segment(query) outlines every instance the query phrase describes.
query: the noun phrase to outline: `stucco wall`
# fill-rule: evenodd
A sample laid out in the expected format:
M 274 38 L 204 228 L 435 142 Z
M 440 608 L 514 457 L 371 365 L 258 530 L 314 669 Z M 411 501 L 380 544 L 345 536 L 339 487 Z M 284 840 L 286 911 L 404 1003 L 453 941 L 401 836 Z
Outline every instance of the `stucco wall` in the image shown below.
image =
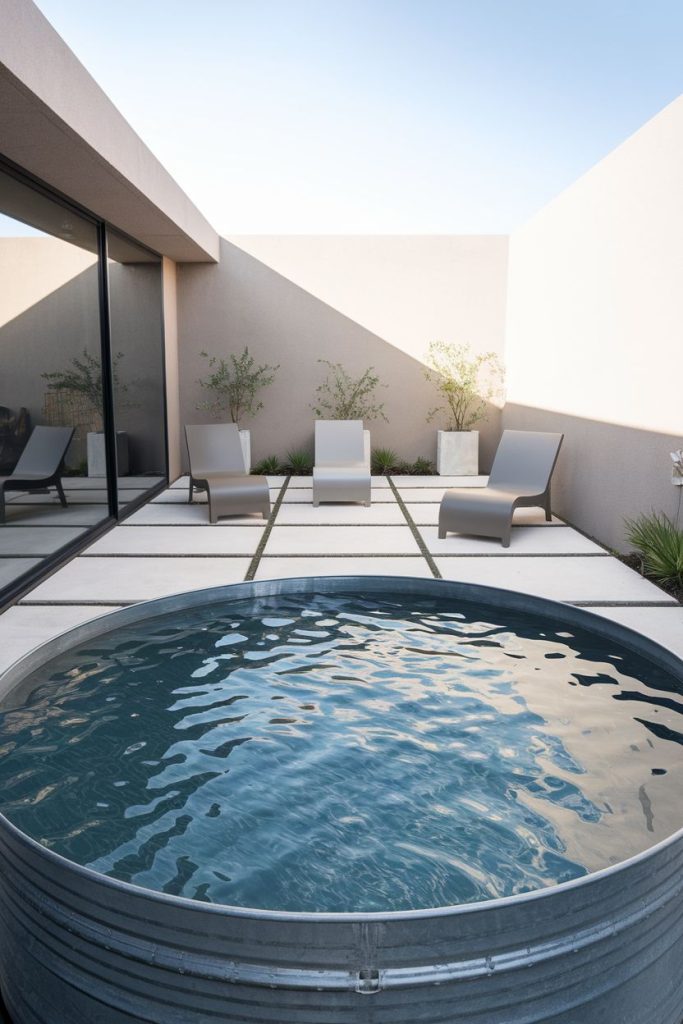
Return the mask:
M 180 402 L 183 423 L 208 421 L 207 413 L 195 410 L 202 395 L 196 379 L 207 373 L 200 351 L 226 355 L 247 345 L 258 361 L 281 365 L 275 383 L 263 395 L 265 408 L 250 423 L 254 459 L 312 445 L 314 414 L 310 406 L 325 371 L 318 359 L 342 362 L 353 374 L 373 365 L 388 389 L 380 391 L 390 423 L 375 421 L 370 424 L 373 447 L 391 447 L 403 458 L 436 457 L 436 423 L 426 423 L 426 413 L 434 403 L 434 392 L 425 380 L 419 357 L 433 338 L 470 342 L 475 350 L 503 350 L 507 240 L 493 235 L 489 238 L 412 239 L 340 238 L 251 239 L 249 246 L 276 265 L 275 269 L 228 241 L 222 241 L 220 263 L 212 266 L 178 266 Z M 494 408 L 482 428 L 481 467 L 487 469 L 500 432 L 500 412 Z
M 556 476 L 555 508 L 583 529 L 616 549 L 624 549 L 623 518 L 658 508 L 672 514 L 676 495 L 671 485 L 669 452 L 682 444 L 683 426 L 683 186 L 683 97 L 665 109 L 510 238 L 506 351 L 508 386 L 503 421 L 507 427 L 565 430 L 566 437 Z
M 0 404 L 16 410 L 26 406 L 33 424 L 44 422 L 43 409 L 47 385 L 42 373 L 69 370 L 72 359 L 86 352 L 99 362 L 101 353 L 98 274 L 95 255 L 57 239 L 44 237 L 0 238 Z M 119 378 L 130 390 L 124 395 L 118 394 L 118 424 L 129 433 L 130 472 L 162 472 L 165 460 L 161 374 L 161 313 L 158 263 L 125 265 L 109 262 L 112 351 L 124 353 L 118 367 Z M 85 456 L 84 446 L 74 442 L 70 450 L 70 462 L 76 466 Z

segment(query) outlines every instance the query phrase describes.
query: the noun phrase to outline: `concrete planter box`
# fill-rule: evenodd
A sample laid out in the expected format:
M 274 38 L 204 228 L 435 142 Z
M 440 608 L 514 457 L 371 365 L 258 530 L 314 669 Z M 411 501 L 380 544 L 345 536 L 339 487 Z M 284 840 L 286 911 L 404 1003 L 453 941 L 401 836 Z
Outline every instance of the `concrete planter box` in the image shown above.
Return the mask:
M 87 464 L 89 477 L 106 477 L 106 457 L 104 432 L 88 432 L 87 437 Z M 118 476 L 128 476 L 129 468 L 128 439 L 127 431 L 116 431 L 117 451 L 117 470 Z
M 478 449 L 479 445 L 479 431 L 437 431 L 437 474 L 442 475 L 462 476 L 477 475 L 479 471 Z

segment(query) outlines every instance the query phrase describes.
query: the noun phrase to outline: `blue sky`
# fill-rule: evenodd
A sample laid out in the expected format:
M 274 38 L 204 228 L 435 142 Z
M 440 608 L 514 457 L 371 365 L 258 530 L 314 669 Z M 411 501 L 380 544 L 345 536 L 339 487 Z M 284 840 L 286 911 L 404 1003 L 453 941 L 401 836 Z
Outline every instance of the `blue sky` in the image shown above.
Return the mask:
M 678 0 L 277 0 L 122 0 L 110 5 L 84 0 L 38 0 L 39 7 L 157 156 L 221 233 L 506 233 L 519 225 L 683 91 L 683 4 Z

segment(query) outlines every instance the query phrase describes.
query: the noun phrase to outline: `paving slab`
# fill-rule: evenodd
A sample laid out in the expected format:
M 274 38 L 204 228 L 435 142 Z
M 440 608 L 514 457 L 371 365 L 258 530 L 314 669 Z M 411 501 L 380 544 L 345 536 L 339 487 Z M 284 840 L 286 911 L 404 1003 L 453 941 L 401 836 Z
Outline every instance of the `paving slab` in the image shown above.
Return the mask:
M 676 654 L 683 659 L 683 606 L 669 607 L 592 607 L 590 611 L 611 619 L 650 638 Z
M 275 525 L 301 524 L 306 525 L 346 524 L 361 527 L 368 525 L 406 525 L 405 518 L 397 502 L 376 502 L 369 507 L 355 504 L 323 504 L 316 508 L 311 504 L 295 503 L 281 504 Z
M 10 585 L 20 576 L 41 564 L 42 558 L 20 557 L 9 557 L 7 558 L 0 558 L 0 587 L 4 587 Z
M 422 503 L 426 502 L 439 504 L 448 487 L 429 486 L 419 487 L 398 486 L 397 488 L 403 501 L 407 504 L 414 503 Z M 477 486 L 473 483 L 472 487 Z
M 603 603 L 620 602 L 648 603 L 661 601 L 663 592 L 613 557 L 489 557 L 485 558 L 436 556 L 435 562 L 444 579 L 469 582 L 519 591 L 570 603 L 593 602 Z
M 394 483 L 399 489 L 430 488 L 443 490 L 455 487 L 481 487 L 486 486 L 488 475 L 465 476 L 441 476 L 437 474 L 429 475 L 409 475 L 396 475 L 392 477 Z
M 438 521 L 440 503 L 406 502 L 406 507 L 414 522 L 418 525 L 436 525 Z M 543 509 L 524 508 L 515 510 L 513 518 L 513 525 L 556 526 L 565 526 L 564 521 L 553 515 L 551 522 L 546 522 Z
M 184 504 L 189 505 L 188 494 L 187 489 L 168 488 L 153 498 L 151 504 L 173 504 L 180 505 Z M 206 505 L 208 500 L 206 492 L 201 492 L 195 491 L 192 504 L 202 504 Z M 277 487 L 270 487 L 270 500 L 273 505 L 279 495 L 281 488 Z
M 264 555 L 343 555 L 418 554 L 419 548 L 408 526 L 309 526 L 279 526 L 275 524 L 266 543 Z
M 187 557 L 183 558 L 119 558 L 97 557 L 78 557 L 36 587 L 30 594 L 30 601 L 66 602 L 85 603 L 99 601 L 114 603 L 135 602 L 187 591 L 242 581 L 250 564 L 250 558 Z
M 307 576 L 337 576 L 354 575 L 401 576 L 425 578 L 432 578 L 432 574 L 425 560 L 421 557 L 354 557 L 341 558 L 335 557 L 266 557 L 261 559 L 255 578 L 259 580 L 268 579 L 293 578 Z
M 294 503 L 305 503 L 312 504 L 313 496 L 312 488 L 293 488 L 288 487 L 284 495 L 283 502 L 287 504 Z M 371 499 L 372 503 L 383 503 L 387 502 L 392 503 L 396 501 L 393 492 L 390 488 L 377 487 L 373 485 L 371 492 Z M 359 503 L 324 503 L 332 505 L 353 504 Z
M 102 521 L 108 517 L 108 507 L 97 505 L 74 505 L 63 509 L 57 502 L 56 506 L 44 505 L 6 505 L 6 521 L 4 528 L 15 525 L 22 526 L 37 525 L 41 526 L 54 525 L 77 526 L 90 526 Z
M 164 478 L 160 476 L 153 477 L 139 476 L 117 477 L 117 486 L 119 490 L 147 490 L 163 482 Z M 106 480 L 102 477 L 89 477 L 75 476 L 73 477 L 62 477 L 62 483 L 65 490 L 80 489 L 106 489 Z
M 75 488 L 69 490 L 67 496 L 67 505 L 90 504 L 108 505 L 108 493 L 106 488 Z M 59 497 L 52 488 L 48 494 L 36 493 L 21 494 L 19 503 L 25 505 L 45 505 L 50 507 L 61 506 Z M 126 502 L 145 494 L 147 490 L 128 490 L 124 492 Z
M 195 503 L 189 505 L 186 501 L 182 503 L 160 504 L 154 502 L 148 503 L 125 520 L 124 527 L 135 526 L 203 526 L 209 529 L 246 525 L 263 526 L 265 521 L 260 513 L 253 513 L 248 515 L 220 517 L 215 525 L 210 523 L 207 503 Z
M 518 557 L 524 555 L 561 555 L 592 554 L 605 557 L 609 557 L 603 548 L 593 542 L 577 531 L 567 526 L 546 529 L 534 526 L 518 526 L 513 529 L 510 546 L 504 549 L 499 539 L 451 534 L 440 540 L 438 536 L 438 526 L 420 526 L 419 531 L 425 542 L 430 553 L 441 555 L 455 555 Z
M 52 526 L 17 526 L 5 525 L 0 531 L 0 555 L 11 555 L 16 557 L 27 556 L 43 556 L 51 554 L 82 536 L 87 531 L 88 527 Z
M 183 489 L 188 493 L 189 487 L 189 478 L 187 474 L 185 474 L 174 481 L 169 485 L 169 489 Z M 283 475 L 266 475 L 266 478 L 270 487 L 280 488 L 287 478 Z M 310 486 L 310 477 L 309 482 L 308 486 Z
M 28 653 L 38 646 L 76 626 L 114 610 L 114 608 L 99 608 L 95 606 L 35 606 L 18 604 L 9 608 L 0 617 L 0 672 L 4 671 L 19 658 Z M 2 686 L 0 682 L 0 696 L 2 693 Z
M 166 526 L 156 530 L 143 526 L 119 526 L 109 531 L 87 548 L 83 555 L 87 557 L 103 555 L 129 556 L 136 555 L 157 556 L 204 555 L 226 556 L 254 554 L 265 529 L 265 521 L 261 519 L 261 526 L 256 528 L 252 526 L 234 526 L 230 529 L 216 529 L 209 526 L 202 529 L 191 526 Z

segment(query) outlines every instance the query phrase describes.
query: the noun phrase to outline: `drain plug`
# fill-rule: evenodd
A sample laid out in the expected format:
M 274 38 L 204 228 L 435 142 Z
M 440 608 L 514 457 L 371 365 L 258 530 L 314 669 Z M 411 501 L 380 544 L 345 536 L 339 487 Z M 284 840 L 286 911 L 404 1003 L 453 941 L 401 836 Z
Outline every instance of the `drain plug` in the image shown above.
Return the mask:
M 358 973 L 356 988 L 356 992 L 365 995 L 370 995 L 375 994 L 380 991 L 380 974 L 378 969 L 361 969 Z

